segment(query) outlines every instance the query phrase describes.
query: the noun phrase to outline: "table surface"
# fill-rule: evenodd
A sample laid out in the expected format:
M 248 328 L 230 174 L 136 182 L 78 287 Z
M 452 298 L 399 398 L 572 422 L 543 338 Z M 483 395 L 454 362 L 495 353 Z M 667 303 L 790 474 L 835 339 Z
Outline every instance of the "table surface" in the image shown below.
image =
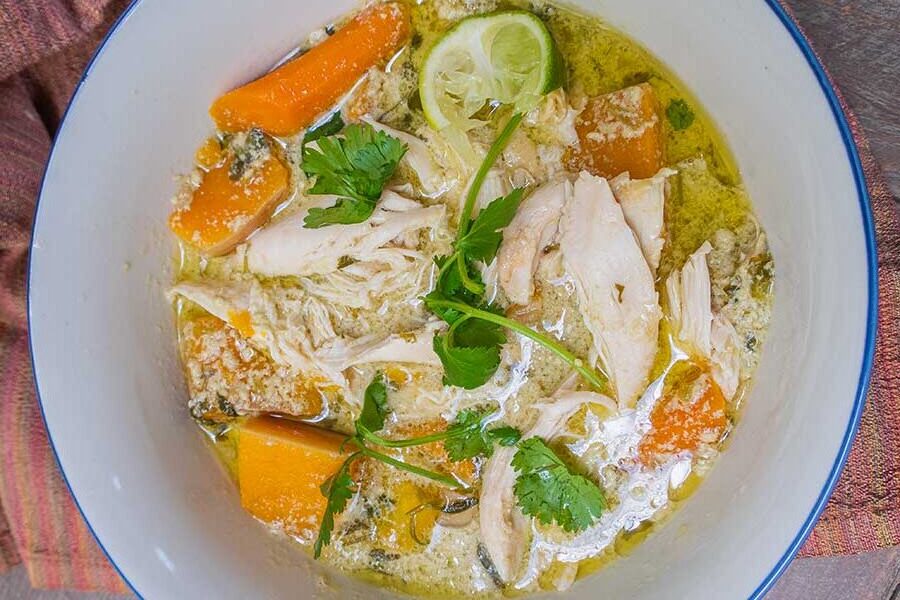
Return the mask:
M 792 9 L 858 117 L 895 198 L 900 198 L 900 47 L 900 0 L 784 0 Z M 900 547 L 856 556 L 801 559 L 794 561 L 766 600 L 900 600 Z M 24 570 L 19 567 L 0 577 L 0 597 L 27 600 L 110 600 L 119 596 L 30 590 Z

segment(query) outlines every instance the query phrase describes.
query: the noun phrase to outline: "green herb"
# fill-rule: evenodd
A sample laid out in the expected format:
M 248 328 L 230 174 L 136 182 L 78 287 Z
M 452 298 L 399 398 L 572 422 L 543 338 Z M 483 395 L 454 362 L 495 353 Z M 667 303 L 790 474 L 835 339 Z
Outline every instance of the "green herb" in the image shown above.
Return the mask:
M 596 389 L 603 390 L 607 382 L 598 373 L 556 341 L 504 316 L 483 298 L 485 287 L 476 267 L 476 262 L 489 263 L 495 256 L 502 241 L 502 230 L 510 223 L 523 199 L 524 189 L 516 189 L 506 196 L 496 199 L 481 211 L 475 220 L 470 219 L 478 193 L 487 173 L 506 145 L 523 117 L 518 112 L 508 122 L 488 151 L 471 184 L 462 210 L 453 254 L 435 259 L 438 270 L 435 288 L 423 298 L 427 308 L 450 325 L 447 332 L 434 337 L 433 348 L 444 366 L 444 383 L 468 389 L 480 387 L 489 381 L 499 366 L 501 346 L 507 341 L 504 329 L 511 329 L 550 349 L 575 369 Z
M 572 472 L 544 441 L 535 436 L 520 443 L 511 465 L 518 473 L 514 489 L 519 504 L 524 514 L 536 517 L 541 523 L 548 524 L 554 521 L 567 532 L 579 532 L 592 525 L 606 507 L 606 501 L 600 488 L 586 477 Z
M 467 409 L 460 412 L 456 421 L 443 431 L 412 438 L 396 440 L 389 440 L 366 430 L 361 437 L 366 441 L 383 447 L 394 448 L 404 448 L 442 441 L 451 461 L 456 462 L 478 456 L 490 457 L 493 452 L 493 442 L 499 443 L 504 446 L 514 445 L 521 437 L 521 433 L 515 428 L 508 426 L 489 427 L 494 414 L 489 411 Z
M 469 317 L 490 322 L 521 334 L 544 346 L 565 361 L 596 389 L 603 390 L 606 385 L 606 380 L 592 368 L 588 367 L 584 362 L 555 340 L 533 330 L 525 325 L 507 317 L 485 310 L 474 307 L 455 300 L 450 300 L 430 295 L 425 297 L 426 306 L 437 315 L 451 313 L 460 315 L 458 319 Z M 460 364 L 454 367 L 463 368 Z
M 303 146 L 320 138 L 337 134 L 343 129 L 345 124 L 342 117 L 340 110 L 336 110 L 326 121 L 320 123 L 309 129 L 305 133 L 302 142 Z
M 387 399 L 387 387 L 382 374 L 378 373 L 366 388 L 362 410 L 355 423 L 356 434 L 345 439 L 344 445 L 352 444 L 356 449 L 344 462 L 335 475 L 325 482 L 320 488 L 327 501 L 319 531 L 314 547 L 314 557 L 319 558 L 323 547 L 330 543 L 336 514 L 342 513 L 357 487 L 351 478 L 349 470 L 352 463 L 360 457 L 368 457 L 399 469 L 453 488 L 467 487 L 454 478 L 400 460 L 369 447 L 366 443 L 395 449 L 443 441 L 451 460 L 457 461 L 480 455 L 491 456 L 494 441 L 507 446 L 515 444 L 522 435 L 509 425 L 487 429 L 488 412 L 461 411 L 458 421 L 442 432 L 403 440 L 388 440 L 375 433 L 382 429 L 388 412 Z
M 234 181 L 242 179 L 252 165 L 270 151 L 266 137 L 263 131 L 257 128 L 252 128 L 247 134 L 243 143 L 234 147 L 234 158 L 229 167 L 229 178 Z
M 451 460 L 459 461 L 479 456 L 490 457 L 493 453 L 493 443 L 498 443 L 502 446 L 511 446 L 516 444 L 521 437 L 521 433 L 516 429 L 510 426 L 503 426 L 487 429 L 485 421 L 488 416 L 485 412 L 472 410 L 465 410 L 460 412 L 455 423 L 446 430 L 447 437 L 444 441 L 444 446 Z
M 359 456 L 358 452 L 350 455 L 344 462 L 336 473 L 322 484 L 320 491 L 327 500 L 317 538 L 314 544 L 314 557 L 319 558 L 324 547 L 330 543 L 334 524 L 334 515 L 343 512 L 348 502 L 352 497 L 355 491 L 355 485 L 350 476 L 349 469 L 352 462 Z
M 380 431 L 384 426 L 385 417 L 388 411 L 387 406 L 387 389 L 385 384 L 383 375 L 379 372 L 375 376 L 371 382 L 367 387 L 364 394 L 364 403 L 359 417 L 356 422 L 357 430 L 363 429 L 372 432 Z
M 301 168 L 308 177 L 315 177 L 315 184 L 308 190 L 311 195 L 329 194 L 341 197 L 334 206 L 326 208 L 312 208 L 304 220 L 304 227 L 316 228 L 332 224 L 349 224 L 363 222 L 371 215 L 387 181 L 391 178 L 407 149 L 401 141 L 383 132 L 377 131 L 368 123 L 347 125 L 343 137 L 327 136 L 318 138 L 315 145 L 303 147 Z
M 433 346 L 434 351 L 440 359 L 444 368 L 443 384 L 470 389 L 475 389 L 482 386 L 493 376 L 500 364 L 500 345 L 496 344 L 488 346 L 462 346 L 454 345 L 452 333 L 440 335 L 434 335 Z
M 460 237 L 456 243 L 457 251 L 469 258 L 487 263 L 493 259 L 502 241 L 502 231 L 512 220 L 523 198 L 524 189 L 516 188 L 506 196 L 496 199 L 480 212 L 466 233 Z
M 683 99 L 677 99 L 670 102 L 666 110 L 666 114 L 667 118 L 674 130 L 679 131 L 686 129 L 692 124 L 695 119 L 695 113 Z

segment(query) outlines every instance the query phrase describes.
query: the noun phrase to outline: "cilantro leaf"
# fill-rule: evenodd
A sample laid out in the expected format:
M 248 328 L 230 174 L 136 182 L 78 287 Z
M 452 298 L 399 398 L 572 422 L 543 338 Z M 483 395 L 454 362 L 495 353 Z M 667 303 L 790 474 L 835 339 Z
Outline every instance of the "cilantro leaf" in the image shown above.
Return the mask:
M 580 532 L 592 525 L 606 507 L 606 501 L 600 488 L 584 476 L 571 472 L 567 466 L 541 438 L 533 437 L 520 443 L 512 462 L 513 468 L 519 473 L 514 488 L 518 503 L 524 514 L 533 516 L 545 524 L 555 522 L 567 532 Z
M 490 430 L 487 432 L 490 439 L 500 444 L 501 446 L 508 447 L 515 445 L 521 438 L 521 432 L 517 429 L 511 426 L 502 426 Z
M 466 347 L 475 347 L 482 346 L 486 347 L 499 346 L 505 343 L 507 339 L 504 329 L 497 324 L 481 320 L 473 319 L 467 319 L 454 329 L 453 338 L 454 345 Z
M 356 422 L 358 428 L 362 427 L 371 432 L 378 432 L 384 427 L 385 417 L 388 411 L 387 404 L 387 390 L 383 376 L 379 371 L 375 376 L 365 390 L 363 406 L 359 417 Z
M 335 206 L 340 208 L 325 219 L 319 211 L 314 218 L 312 210 L 304 221 L 306 227 L 314 228 L 336 223 L 357 223 L 366 219 L 372 213 L 385 185 L 395 171 L 407 148 L 401 141 L 381 131 L 376 131 L 369 123 L 347 125 L 342 136 L 327 136 L 318 138 L 315 145 L 308 145 L 303 148 L 301 168 L 308 177 L 315 177 L 315 183 L 307 192 L 314 195 L 331 194 L 341 198 Z M 330 209 L 313 209 L 325 212 Z
M 371 216 L 375 205 L 367 201 L 345 198 L 340 198 L 333 206 L 324 208 L 316 207 L 310 208 L 307 215 L 304 219 L 304 228 L 318 228 L 333 224 L 351 224 L 363 222 Z
M 320 138 L 334 135 L 338 133 L 343 129 L 345 124 L 342 117 L 340 110 L 336 110 L 327 120 L 316 125 L 305 132 L 302 142 L 303 146 Z
M 436 289 L 423 297 L 425 303 L 429 310 L 449 324 L 452 324 L 461 318 L 463 314 L 452 308 L 447 308 L 434 306 L 434 302 L 448 300 L 440 291 Z
M 686 129 L 692 124 L 695 119 L 695 113 L 683 99 L 677 99 L 670 102 L 666 110 L 666 114 L 667 118 L 674 130 L 679 131 Z
M 345 460 L 335 475 L 324 482 L 320 488 L 321 493 L 325 496 L 327 500 L 318 535 L 314 545 L 314 558 L 319 558 L 324 547 L 330 543 L 334 524 L 334 515 L 343 512 L 348 502 L 352 497 L 356 489 L 355 485 L 349 474 L 349 466 L 358 454 L 353 454 Z
M 434 335 L 433 346 L 435 352 L 441 360 L 444 370 L 444 384 L 456 386 L 466 389 L 475 389 L 485 384 L 498 368 L 500 361 L 500 355 L 499 346 L 476 346 L 470 347 L 450 345 L 450 334 Z
M 492 450 L 492 445 L 482 430 L 482 421 L 486 413 L 468 409 L 460 412 L 457 416 L 456 422 L 448 427 L 447 432 L 449 436 L 444 442 L 444 447 L 452 461 L 460 461 L 483 454 L 489 457 Z
M 504 197 L 497 198 L 481 211 L 472 223 L 468 231 L 457 243 L 457 247 L 469 259 L 482 261 L 486 263 L 492 260 L 496 253 L 502 240 L 502 229 L 510 223 L 523 198 L 524 188 L 517 188 Z
M 514 445 L 521 438 L 521 433 L 516 429 L 510 426 L 502 426 L 487 430 L 484 420 L 490 415 L 490 411 L 480 411 L 468 409 L 460 412 L 455 423 L 448 427 L 447 432 L 448 436 L 444 443 L 444 447 L 452 461 L 460 461 L 482 455 L 489 457 L 493 454 L 493 445 L 495 441 L 505 446 Z

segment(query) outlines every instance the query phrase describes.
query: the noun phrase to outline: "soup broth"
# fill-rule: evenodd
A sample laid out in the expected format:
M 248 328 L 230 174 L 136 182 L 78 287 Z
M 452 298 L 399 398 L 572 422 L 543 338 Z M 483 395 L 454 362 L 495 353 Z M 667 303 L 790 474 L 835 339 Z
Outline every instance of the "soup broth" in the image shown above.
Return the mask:
M 629 553 L 696 489 L 727 445 L 763 346 L 772 302 L 773 260 L 727 144 L 700 103 L 658 58 L 598 17 L 553 3 L 445 0 L 400 1 L 369 6 L 315 31 L 276 71 L 217 100 L 211 111 L 218 128 L 199 150 L 193 170 L 180 182 L 171 223 L 178 240 L 178 270 L 172 293 L 191 412 L 239 487 L 243 506 L 277 535 L 287 535 L 322 561 L 377 584 L 426 597 L 510 595 L 569 587 L 574 581 Z M 476 61 L 451 45 L 468 27 L 491 42 L 490 73 L 503 69 L 502 29 L 508 22 L 519 38 L 547 35 L 562 61 L 558 85 L 548 84 L 531 100 L 500 101 L 488 94 L 476 111 L 439 129 L 434 113 L 477 86 L 445 65 L 469 70 Z M 294 84 L 310 102 L 326 93 L 294 78 L 360 31 L 379 36 L 393 18 L 399 24 L 384 45 L 357 43 L 378 55 L 358 72 L 336 61 L 327 72 L 348 80 L 327 106 L 280 112 L 290 99 L 269 108 L 254 91 L 278 74 L 282 90 Z M 362 189 L 377 178 L 363 168 L 380 160 L 390 167 L 374 195 Z M 489 227 L 478 220 L 505 200 L 513 208 Z M 511 68 L 510 80 L 524 89 L 532 74 Z M 357 133 L 369 141 L 362 159 L 349 144 Z M 334 149 L 340 146 L 351 167 L 337 171 Z M 210 222 L 228 218 L 226 229 L 212 233 Z M 399 161 L 389 159 L 394 145 L 406 148 Z M 446 70 L 426 81 L 434 63 Z M 313 227 L 314 217 L 337 221 Z

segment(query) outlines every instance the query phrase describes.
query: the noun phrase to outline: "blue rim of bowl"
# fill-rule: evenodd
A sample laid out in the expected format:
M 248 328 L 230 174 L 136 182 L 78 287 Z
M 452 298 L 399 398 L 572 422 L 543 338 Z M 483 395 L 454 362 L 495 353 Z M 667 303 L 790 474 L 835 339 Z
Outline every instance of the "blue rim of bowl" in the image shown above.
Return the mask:
M 758 600 L 768 592 L 786 569 L 811 532 L 823 510 L 838 480 L 848 456 L 857 431 L 866 398 L 874 357 L 878 292 L 877 269 L 877 256 L 873 215 L 860 157 L 846 117 L 831 81 L 803 33 L 778 0 L 764 0 L 791 36 L 808 63 L 828 101 L 845 146 L 857 189 L 865 236 L 868 273 L 868 298 L 866 334 L 863 358 L 853 408 L 842 442 L 827 479 L 809 514 L 791 543 L 757 588 L 749 595 L 749 600 Z M 48 157 L 34 210 L 32 230 L 32 241 L 37 223 L 38 210 L 47 174 L 52 164 L 56 143 L 63 132 L 67 117 L 94 65 L 120 27 L 143 1 L 133 0 L 113 24 L 90 59 L 63 114 Z M 60 461 L 46 417 L 35 370 L 33 339 L 29 335 L 29 348 L 37 398 L 54 457 L 67 488 L 88 529 L 117 573 L 136 596 L 143 597 L 113 559 L 87 518 L 70 484 Z M 32 246 L 28 259 L 26 290 L 28 329 L 31 330 L 31 262 L 33 251 Z

